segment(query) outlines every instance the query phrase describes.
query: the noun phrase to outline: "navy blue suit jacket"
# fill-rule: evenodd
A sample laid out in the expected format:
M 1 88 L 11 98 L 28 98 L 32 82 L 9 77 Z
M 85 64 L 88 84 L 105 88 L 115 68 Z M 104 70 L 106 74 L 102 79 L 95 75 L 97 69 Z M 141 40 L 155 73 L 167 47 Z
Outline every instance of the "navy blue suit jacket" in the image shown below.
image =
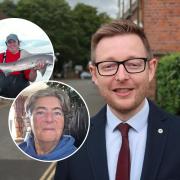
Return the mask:
M 146 145 L 145 154 L 142 172 L 141 176 L 141 180 L 180 180 L 180 118 L 175 117 L 168 114 L 163 111 L 151 102 L 149 100 L 150 110 L 148 120 L 147 140 Z M 109 180 L 106 152 L 105 127 L 106 123 L 106 107 L 104 107 L 95 117 L 91 119 L 91 125 L 89 134 L 87 140 L 78 152 L 69 158 L 63 161 L 58 162 L 56 169 L 55 180 Z M 163 129 L 163 133 L 158 133 L 158 129 Z

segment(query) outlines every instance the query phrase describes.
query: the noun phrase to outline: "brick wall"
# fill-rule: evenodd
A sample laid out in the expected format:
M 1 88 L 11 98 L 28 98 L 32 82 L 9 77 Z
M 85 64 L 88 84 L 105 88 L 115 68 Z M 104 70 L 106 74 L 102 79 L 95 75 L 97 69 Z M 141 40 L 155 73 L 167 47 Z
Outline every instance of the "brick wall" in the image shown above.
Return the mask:
M 142 0 L 143 18 L 144 30 L 150 42 L 151 47 L 155 54 L 163 54 L 169 52 L 175 52 L 180 51 L 180 1 L 178 0 Z
M 158 57 L 165 54 L 173 52 L 180 52 L 180 1 L 178 0 L 141 0 L 142 14 L 142 18 L 143 22 L 144 30 L 150 43 L 151 49 L 152 49 L 155 56 Z M 150 88 L 148 96 L 152 99 L 156 99 L 156 79 L 154 78 L 150 85 Z

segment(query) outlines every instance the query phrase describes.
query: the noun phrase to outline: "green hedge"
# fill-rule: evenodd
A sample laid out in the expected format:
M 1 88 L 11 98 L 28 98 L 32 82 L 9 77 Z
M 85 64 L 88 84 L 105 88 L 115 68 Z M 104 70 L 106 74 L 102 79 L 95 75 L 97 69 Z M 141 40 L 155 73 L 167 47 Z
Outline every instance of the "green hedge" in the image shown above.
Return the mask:
M 157 101 L 160 106 L 167 111 L 177 115 L 180 115 L 180 53 L 176 53 L 162 57 L 159 61 L 157 72 Z

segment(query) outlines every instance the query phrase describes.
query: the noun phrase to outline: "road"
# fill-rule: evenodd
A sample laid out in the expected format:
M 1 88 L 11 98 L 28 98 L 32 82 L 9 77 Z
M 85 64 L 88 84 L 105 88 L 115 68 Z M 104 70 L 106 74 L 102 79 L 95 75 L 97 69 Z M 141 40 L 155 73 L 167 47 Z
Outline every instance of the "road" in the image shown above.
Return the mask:
M 0 143 L 0 171 L 1 177 L 6 180 L 12 180 L 10 179 L 17 180 L 15 179 L 22 180 L 34 180 L 39 179 L 43 173 L 47 168 L 50 164 L 51 163 L 44 163 L 29 159 L 18 149 L 12 140 L 9 132 L 8 123 L 8 117 L 9 109 L 11 105 L 12 101 L 9 100 L 4 102 L 0 101 L 0 138 L 1 136 Z M 86 102 L 89 109 L 90 115 L 93 116 L 100 108 L 105 103 L 99 95 L 96 88 L 93 83 L 89 80 L 63 80 L 63 82 L 71 86 L 77 90 L 82 96 Z

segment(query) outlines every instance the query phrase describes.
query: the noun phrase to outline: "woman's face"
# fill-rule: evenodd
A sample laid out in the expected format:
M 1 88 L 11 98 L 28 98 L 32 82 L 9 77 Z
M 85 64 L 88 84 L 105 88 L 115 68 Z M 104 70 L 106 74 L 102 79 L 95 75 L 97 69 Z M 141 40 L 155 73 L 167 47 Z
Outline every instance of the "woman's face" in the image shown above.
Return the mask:
M 31 121 L 31 127 L 34 135 L 35 141 L 35 142 L 48 143 L 50 142 L 55 143 L 57 142 L 58 143 L 61 136 L 63 132 L 64 126 L 64 115 L 62 109 L 61 103 L 59 99 L 56 97 L 51 96 L 47 97 L 43 97 L 39 98 L 36 100 L 34 108 L 32 112 Z

